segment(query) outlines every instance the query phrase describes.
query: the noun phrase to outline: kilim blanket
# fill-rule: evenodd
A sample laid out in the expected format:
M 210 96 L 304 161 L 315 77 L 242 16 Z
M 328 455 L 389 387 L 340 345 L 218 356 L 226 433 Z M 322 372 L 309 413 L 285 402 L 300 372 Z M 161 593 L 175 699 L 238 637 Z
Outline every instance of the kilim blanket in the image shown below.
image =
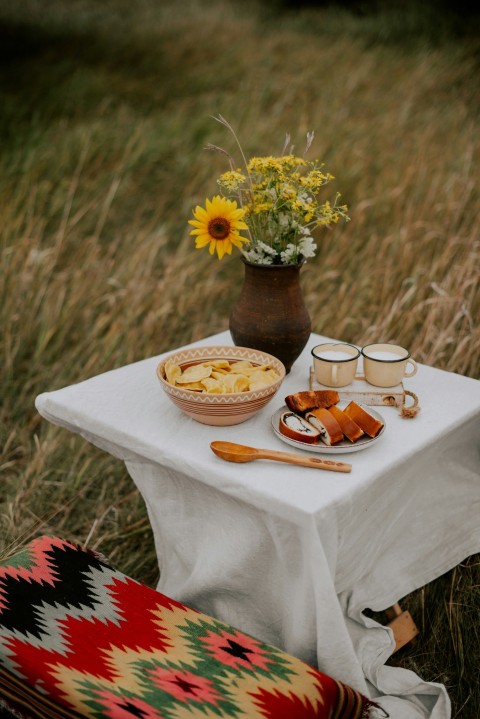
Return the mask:
M 0 564 L 0 700 L 18 716 L 39 719 L 210 719 L 227 717 L 261 719 L 356 719 L 369 716 L 374 704 L 357 692 L 283 652 L 210 617 L 185 606 L 111 568 L 102 558 L 61 539 L 44 537 L 35 540 L 15 556 Z

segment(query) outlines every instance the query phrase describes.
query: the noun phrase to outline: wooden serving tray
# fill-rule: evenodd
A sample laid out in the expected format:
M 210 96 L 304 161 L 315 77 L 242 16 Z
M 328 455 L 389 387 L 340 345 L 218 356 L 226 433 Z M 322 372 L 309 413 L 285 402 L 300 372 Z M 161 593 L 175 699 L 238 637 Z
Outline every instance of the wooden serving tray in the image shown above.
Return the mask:
M 357 376 L 353 382 L 345 387 L 335 388 L 325 386 L 321 384 L 316 380 L 313 367 L 310 367 L 310 390 L 329 390 L 334 389 L 338 392 L 341 401 L 353 401 L 363 404 L 373 406 L 391 406 L 404 407 L 406 400 L 406 394 L 402 383 L 393 387 L 387 388 L 383 388 L 375 387 L 367 382 L 363 376 Z
M 375 387 L 367 382 L 363 376 L 357 375 L 354 381 L 348 386 L 339 388 L 335 388 L 339 395 L 341 401 L 354 401 L 358 403 L 373 406 L 391 406 L 399 408 L 400 414 L 403 418 L 414 418 L 418 415 L 420 408 L 417 395 L 410 391 L 405 389 L 402 383 L 393 387 L 387 388 L 383 388 Z M 309 386 L 310 390 L 330 390 L 333 388 L 322 385 L 318 382 L 315 377 L 313 366 L 310 367 Z M 407 397 L 410 398 L 407 406 Z

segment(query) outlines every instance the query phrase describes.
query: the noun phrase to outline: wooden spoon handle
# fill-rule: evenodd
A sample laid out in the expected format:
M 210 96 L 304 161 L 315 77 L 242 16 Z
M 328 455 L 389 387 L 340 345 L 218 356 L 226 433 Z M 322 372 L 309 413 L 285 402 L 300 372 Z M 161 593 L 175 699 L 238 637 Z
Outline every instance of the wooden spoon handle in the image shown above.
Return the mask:
M 256 458 L 261 459 L 267 459 L 284 462 L 300 466 L 313 467 L 315 468 L 339 472 L 351 472 L 352 466 L 350 464 L 318 457 L 305 457 L 295 454 L 275 450 L 259 449 L 256 452 Z

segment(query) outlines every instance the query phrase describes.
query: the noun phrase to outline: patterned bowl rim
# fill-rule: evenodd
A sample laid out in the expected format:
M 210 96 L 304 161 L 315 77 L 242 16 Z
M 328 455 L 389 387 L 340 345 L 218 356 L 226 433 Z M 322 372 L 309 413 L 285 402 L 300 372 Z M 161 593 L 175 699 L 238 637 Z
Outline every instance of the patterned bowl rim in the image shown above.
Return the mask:
M 199 346 L 177 351 L 165 356 L 159 363 L 156 370 L 157 376 L 167 394 L 173 398 L 200 405 L 218 405 L 223 403 L 240 405 L 253 400 L 260 400 L 276 393 L 287 374 L 285 367 L 279 359 L 268 353 L 250 348 L 233 345 L 234 346 Z M 181 389 L 170 384 L 162 374 L 166 363 L 173 360 L 181 365 L 193 361 L 200 361 L 214 358 L 223 359 L 247 359 L 254 363 L 271 365 L 280 375 L 279 379 L 262 389 L 231 393 L 216 394 L 200 393 L 193 390 Z

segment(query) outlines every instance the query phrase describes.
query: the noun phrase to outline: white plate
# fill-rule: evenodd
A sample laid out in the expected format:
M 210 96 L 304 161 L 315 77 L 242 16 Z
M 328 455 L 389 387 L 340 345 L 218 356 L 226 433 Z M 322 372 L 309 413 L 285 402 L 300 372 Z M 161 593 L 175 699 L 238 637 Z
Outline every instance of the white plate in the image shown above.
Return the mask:
M 279 429 L 279 421 L 282 414 L 287 411 L 290 411 L 287 406 L 283 406 L 274 413 L 271 420 L 273 430 L 279 439 L 288 444 L 296 448 L 316 453 L 338 454 L 356 452 L 367 448 L 376 443 L 383 434 L 386 426 L 384 418 L 375 410 L 370 406 L 363 407 L 385 425 L 376 437 L 372 438 L 365 435 L 354 443 L 345 439 L 333 446 L 329 446 L 320 441 L 319 444 L 310 444 L 292 439 L 282 434 Z M 338 403 L 339 408 L 343 409 L 349 402 Z

